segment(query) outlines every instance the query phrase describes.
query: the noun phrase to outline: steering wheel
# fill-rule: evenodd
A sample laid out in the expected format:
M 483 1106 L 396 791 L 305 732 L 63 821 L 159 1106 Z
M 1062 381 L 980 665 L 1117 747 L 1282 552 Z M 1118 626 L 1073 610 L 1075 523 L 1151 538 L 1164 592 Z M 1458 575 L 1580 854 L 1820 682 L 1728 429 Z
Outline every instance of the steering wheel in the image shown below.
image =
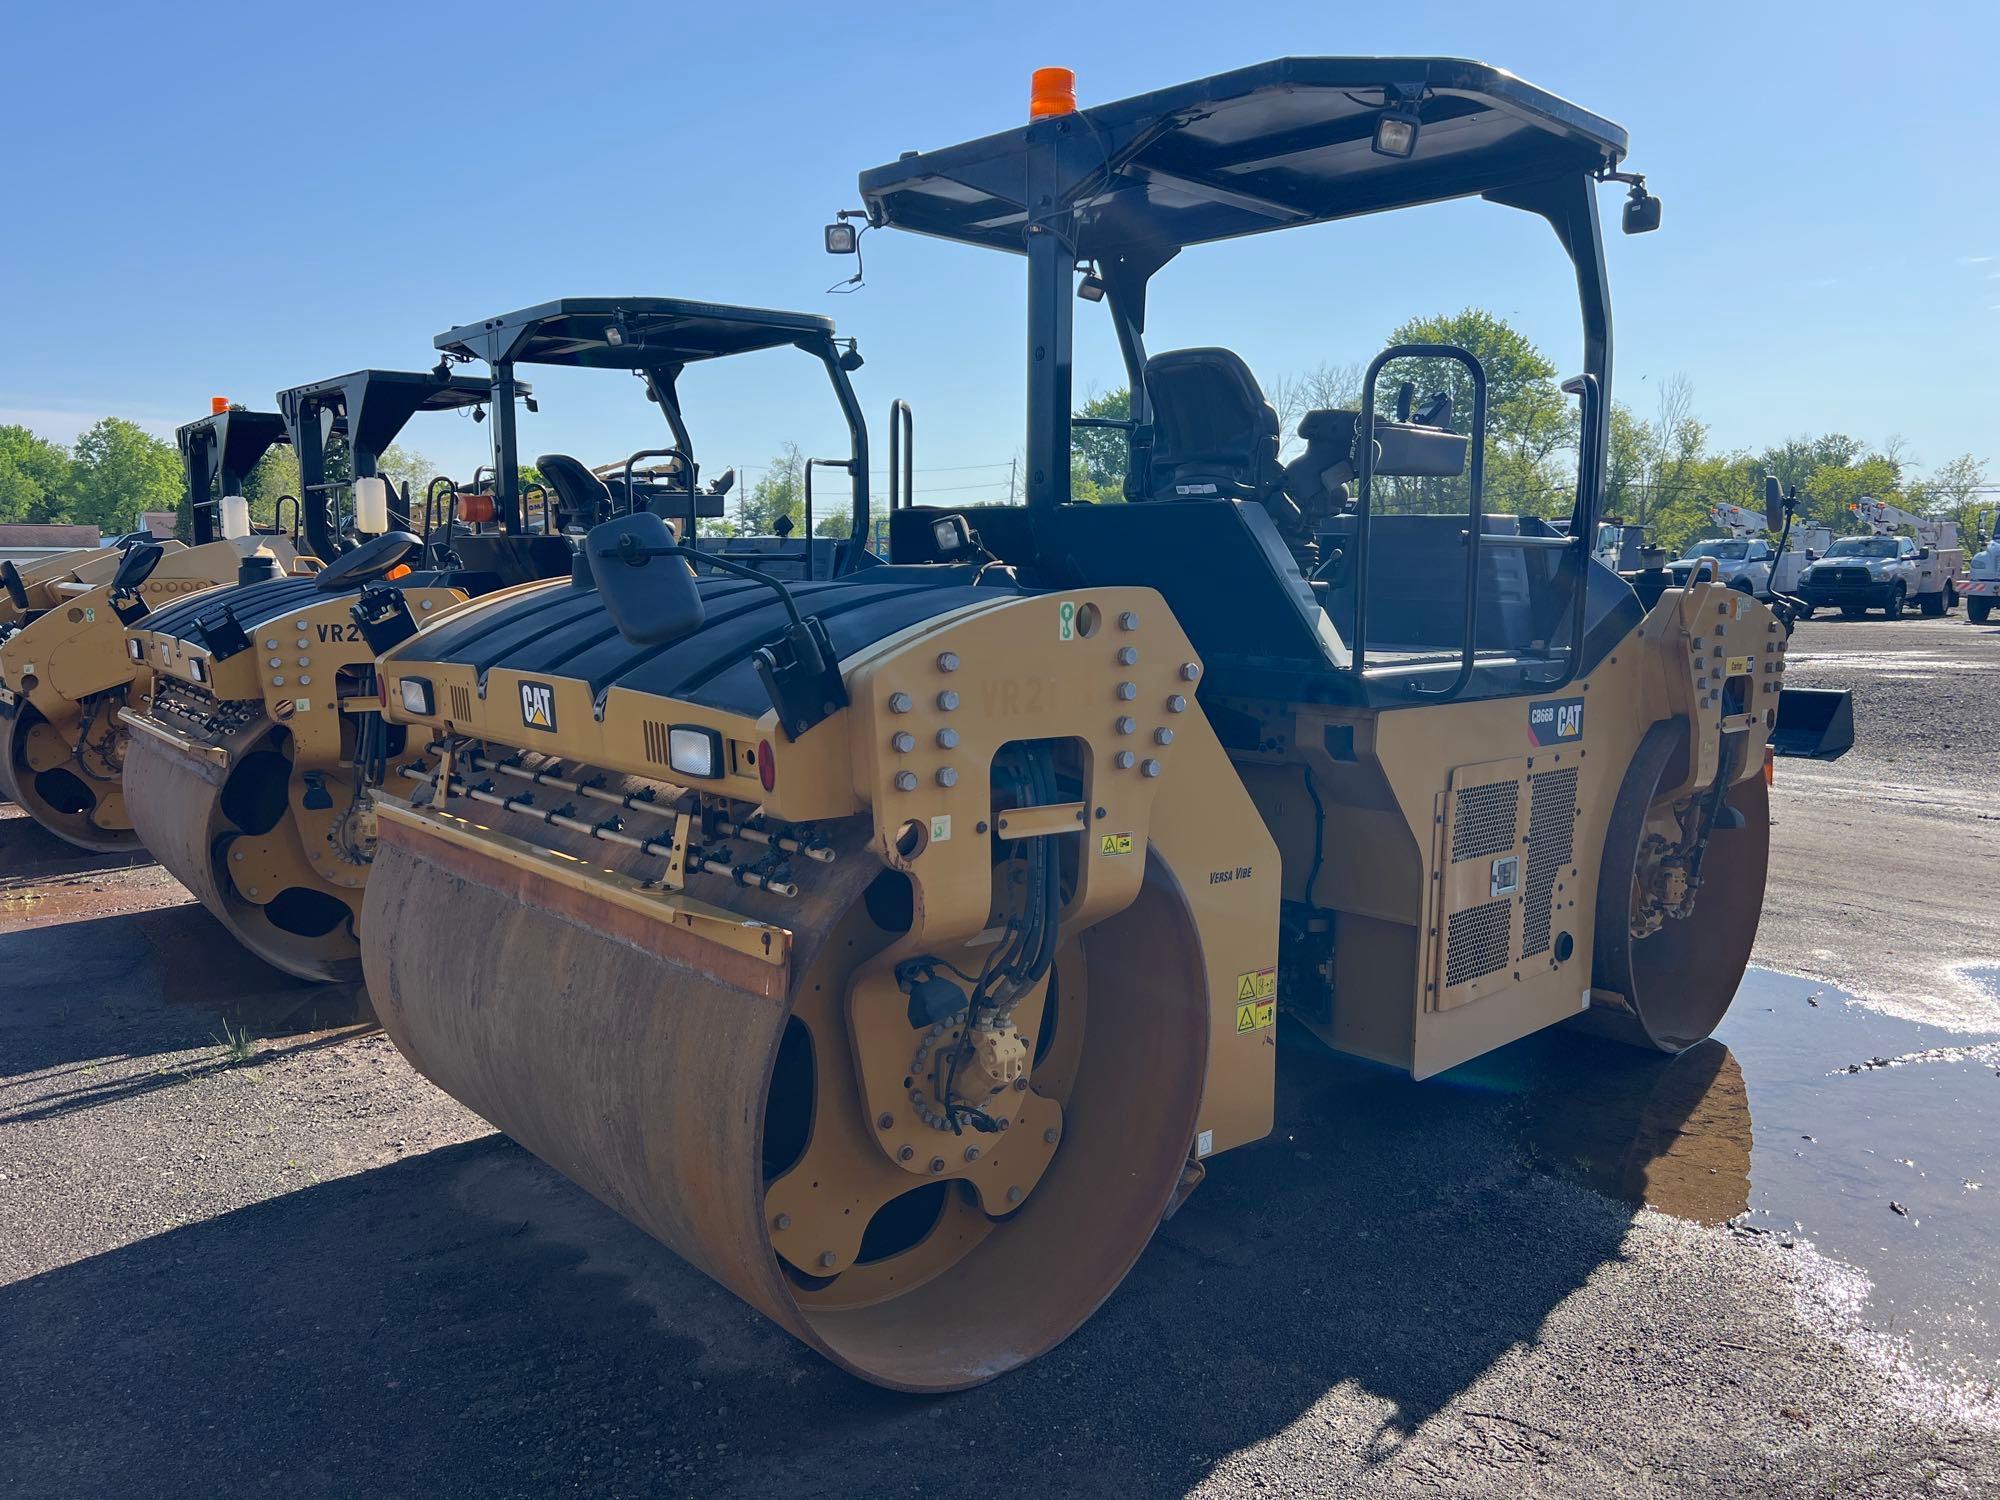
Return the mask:
M 118 593 L 129 593 L 140 587 L 153 573 L 165 554 L 165 548 L 156 542 L 139 541 L 132 544 L 125 549 L 113 579 L 113 592 Z
M 391 531 L 376 537 L 331 561 L 315 575 L 315 587 L 321 592 L 338 592 L 382 577 L 391 571 L 411 553 L 420 550 L 423 544 L 415 535 L 404 531 Z

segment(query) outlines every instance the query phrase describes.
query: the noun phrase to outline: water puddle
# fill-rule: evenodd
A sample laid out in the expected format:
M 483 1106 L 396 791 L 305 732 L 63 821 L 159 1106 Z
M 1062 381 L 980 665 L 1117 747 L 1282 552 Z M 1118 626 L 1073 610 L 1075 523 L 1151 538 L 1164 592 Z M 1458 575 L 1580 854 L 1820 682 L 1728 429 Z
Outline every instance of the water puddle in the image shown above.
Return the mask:
M 1867 1331 L 1904 1338 L 1917 1365 L 1932 1376 L 1985 1388 L 2000 1382 L 2000 1325 L 1991 1308 L 2000 1287 L 2000 1033 L 1974 1035 L 1885 1016 L 1827 985 L 1753 969 L 1716 1038 L 1676 1060 L 1658 1060 L 1566 1035 L 1540 1035 L 1447 1076 L 1515 1094 L 1527 1147 L 1542 1165 L 1625 1201 L 1709 1223 L 1731 1222 L 1790 1242 L 1810 1242 L 1823 1256 L 1856 1268 L 1871 1283 L 1858 1318 Z M 1994 986 L 2000 973 L 1968 968 L 1971 981 Z
M 1835 664 L 1844 671 L 1897 674 L 1909 673 L 1914 669 L 1927 669 L 1912 680 L 1929 680 L 1941 672 L 1987 671 L 1996 669 L 1993 663 L 1952 653 L 1921 651 L 1890 651 L 1873 656 L 1848 652 L 1820 652 L 1791 649 L 1785 654 L 1788 669 L 1804 665 Z

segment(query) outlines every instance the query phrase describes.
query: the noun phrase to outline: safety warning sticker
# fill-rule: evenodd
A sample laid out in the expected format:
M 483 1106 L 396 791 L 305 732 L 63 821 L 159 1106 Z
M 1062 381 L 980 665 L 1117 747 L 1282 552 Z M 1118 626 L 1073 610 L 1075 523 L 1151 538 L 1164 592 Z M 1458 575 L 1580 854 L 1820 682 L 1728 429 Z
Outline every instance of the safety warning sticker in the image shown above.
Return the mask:
M 1748 655 L 1726 657 L 1726 675 L 1733 677 L 1748 674 L 1751 670 L 1752 658 Z
M 1236 1028 L 1239 1034 L 1270 1027 L 1275 1023 L 1277 976 L 1275 967 L 1243 973 L 1237 976 L 1237 993 Z
M 1058 612 L 1059 630 L 1059 640 L 1063 642 L 1073 641 L 1076 637 L 1075 626 L 1077 607 L 1073 601 L 1065 600 L 1060 603 Z
M 1128 833 L 1116 834 L 1107 834 L 1100 835 L 1100 855 L 1106 856 L 1130 855 L 1134 850 L 1135 845 L 1134 836 Z

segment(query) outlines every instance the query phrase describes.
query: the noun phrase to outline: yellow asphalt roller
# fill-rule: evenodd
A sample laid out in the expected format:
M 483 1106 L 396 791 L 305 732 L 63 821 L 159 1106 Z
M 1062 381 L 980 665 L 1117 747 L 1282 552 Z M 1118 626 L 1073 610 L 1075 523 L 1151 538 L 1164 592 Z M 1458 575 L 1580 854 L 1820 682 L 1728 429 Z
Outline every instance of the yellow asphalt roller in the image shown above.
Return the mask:
M 120 781 L 127 739 L 119 711 L 147 688 L 147 664 L 130 656 L 119 610 L 164 606 L 235 581 L 249 553 L 274 570 L 294 555 L 282 537 L 259 536 L 188 547 L 178 542 L 138 543 L 121 553 L 110 580 L 57 585 L 62 599 L 0 638 L 0 726 L 6 733 L 0 761 L 0 788 L 50 832 L 83 849 L 112 853 L 140 847 Z M 123 590 L 115 580 L 119 564 L 144 573 Z
M 433 753 L 403 769 L 404 797 L 384 800 L 362 929 L 369 988 L 385 1028 L 425 1074 L 829 1357 L 871 1380 L 914 1391 L 968 1386 L 1043 1352 L 1085 1319 L 1130 1267 L 1181 1184 L 1197 1134 L 1221 1149 L 1269 1130 L 1276 867 L 1268 837 L 1198 713 L 1167 710 L 1188 645 L 1155 597 L 1133 590 L 1055 599 L 920 580 L 797 586 L 798 604 L 842 603 L 791 638 L 823 664 L 777 668 L 802 704 L 795 737 L 778 729 L 745 641 L 785 633 L 788 602 L 754 581 L 704 583 L 709 629 L 664 650 L 619 637 L 597 593 L 557 584 L 469 605 L 384 658 L 390 716 L 434 737 Z M 1213 797 L 1166 805 L 1151 774 L 1106 775 L 1129 748 L 1103 710 L 1130 680 L 1177 735 L 1148 761 L 1173 764 L 1182 785 L 1213 779 Z M 1080 650 L 1063 633 L 1080 610 L 1097 642 Z
M 639 367 L 662 397 L 696 359 L 788 342 L 828 365 L 850 428 L 854 515 L 829 577 L 809 551 L 784 557 L 792 579 L 671 540 L 656 516 L 632 515 L 591 529 L 570 580 L 466 605 L 380 658 L 383 712 L 412 736 L 378 803 L 379 848 L 363 911 L 363 966 L 384 1027 L 423 1073 L 831 1359 L 880 1384 L 925 1392 L 976 1384 L 1044 1351 L 1090 1314 L 1217 1155 L 1269 1131 L 1281 1004 L 1305 1037 L 1427 1077 L 1555 1024 L 1583 1022 L 1665 1055 L 1705 1038 L 1728 1008 L 1754 940 L 1769 844 L 1768 743 L 1783 697 L 1785 630 L 1769 608 L 1707 581 L 1665 590 L 1651 607 L 1590 555 L 1609 427 L 1609 316 L 1594 194 L 1625 154 L 1621 129 L 1498 71 L 1455 59 L 1285 59 L 1074 114 L 1060 89 L 1040 90 L 1029 127 L 898 159 L 860 179 L 868 223 L 1024 254 L 1028 275 L 1026 504 L 890 507 L 886 561 L 868 553 L 867 444 L 843 377 L 857 355 L 818 318 L 653 299 L 560 301 L 451 332 L 438 346 L 492 363 L 497 388 L 518 359 Z M 1370 363 L 1357 409 L 1308 412 L 1299 457 L 1279 463 L 1279 417 L 1229 349 L 1146 350 L 1148 278 L 1183 248 L 1468 194 L 1547 221 L 1575 269 L 1585 332 L 1574 506 L 1566 527 L 1484 508 L 1485 370 L 1473 351 L 1437 344 L 1392 347 Z M 1124 504 L 1077 503 L 1069 491 L 1074 319 L 1108 317 L 1133 393 Z M 1660 208 L 1629 175 L 1628 228 L 1654 228 Z M 845 214 L 828 248 L 856 243 Z
M 373 810 L 364 792 L 370 767 L 401 746 L 374 714 L 373 650 L 353 613 L 360 594 L 416 545 L 413 538 L 393 533 L 386 548 L 362 548 L 311 577 L 279 577 L 207 593 L 137 620 L 129 636 L 133 656 L 149 673 L 149 690 L 123 712 L 123 801 L 139 839 L 251 951 L 286 972 L 315 980 L 349 980 L 360 975 L 354 923 L 373 850 Z M 466 595 L 434 575 L 411 575 L 392 590 L 418 619 L 447 610 Z
M 246 947 L 280 969 L 311 980 L 352 980 L 360 975 L 355 924 L 375 845 L 371 792 L 403 738 L 375 713 L 373 658 L 382 647 L 474 593 L 500 587 L 504 576 L 539 577 L 532 560 L 552 546 L 567 569 L 568 548 L 559 538 L 488 534 L 479 538 L 488 564 L 507 564 L 508 575 L 437 558 L 405 529 L 407 505 L 377 472 L 381 454 L 417 413 L 464 410 L 488 401 L 488 381 L 448 373 L 366 369 L 279 392 L 280 417 L 259 417 L 259 435 L 287 433 L 302 468 L 302 534 L 325 565 L 308 577 L 265 576 L 135 620 L 127 649 L 151 673 L 154 689 L 121 715 L 131 739 L 124 766 L 125 804 L 148 847 Z M 352 480 L 329 478 L 327 438 L 342 439 Z M 236 412 L 232 434 L 224 456 L 241 448 L 251 414 Z M 344 486 L 353 496 L 346 527 L 332 498 Z
M 0 563 L 0 629 L 15 627 L 81 591 L 75 586 L 109 582 L 123 553 L 117 544 L 86 549 L 75 549 L 38 558 L 24 565 L 8 560 Z

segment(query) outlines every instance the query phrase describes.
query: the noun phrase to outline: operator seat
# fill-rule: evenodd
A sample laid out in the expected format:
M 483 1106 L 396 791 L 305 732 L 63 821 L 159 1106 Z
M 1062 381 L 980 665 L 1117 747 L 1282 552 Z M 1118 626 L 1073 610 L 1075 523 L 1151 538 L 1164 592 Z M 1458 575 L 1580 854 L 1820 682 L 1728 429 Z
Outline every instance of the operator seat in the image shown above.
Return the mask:
M 1145 364 L 1144 379 L 1153 410 L 1153 445 L 1144 498 L 1160 500 L 1243 500 L 1263 504 L 1280 498 L 1279 419 L 1250 370 L 1234 352 L 1221 348 L 1195 348 L 1154 354 Z
M 535 459 L 535 466 L 556 494 L 559 509 L 558 530 L 574 525 L 589 528 L 610 517 L 613 509 L 612 493 L 604 481 L 573 457 L 562 454 L 544 454 Z

